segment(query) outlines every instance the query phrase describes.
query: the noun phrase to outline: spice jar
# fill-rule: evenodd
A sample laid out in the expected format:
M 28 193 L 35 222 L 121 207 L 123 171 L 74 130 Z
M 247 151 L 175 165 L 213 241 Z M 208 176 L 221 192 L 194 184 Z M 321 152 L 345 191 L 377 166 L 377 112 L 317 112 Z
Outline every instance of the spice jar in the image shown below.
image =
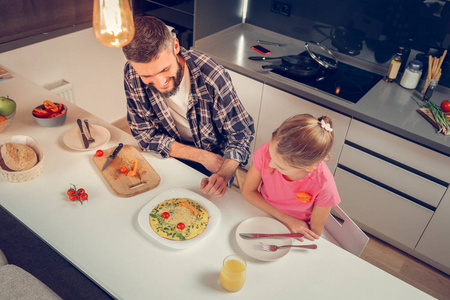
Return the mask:
M 429 84 L 423 97 L 422 101 L 426 102 L 429 101 L 436 87 L 438 82 L 435 80 L 430 80 Z
M 400 83 L 401 86 L 407 89 L 415 89 L 417 86 L 420 80 L 422 73 L 423 63 L 417 60 L 413 60 L 409 62 L 401 80 Z

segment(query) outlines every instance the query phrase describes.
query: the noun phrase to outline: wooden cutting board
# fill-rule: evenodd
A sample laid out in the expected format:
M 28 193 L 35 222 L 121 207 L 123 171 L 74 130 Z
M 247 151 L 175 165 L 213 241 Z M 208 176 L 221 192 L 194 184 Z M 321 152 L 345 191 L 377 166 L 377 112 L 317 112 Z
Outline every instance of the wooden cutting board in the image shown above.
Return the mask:
M 422 108 L 415 110 L 421 115 L 438 130 L 442 129 L 441 128 L 441 126 L 437 123 L 436 122 L 434 117 L 431 111 L 427 108 Z M 442 134 L 446 135 L 450 135 L 450 131 L 445 132 L 441 131 Z M 445 116 L 450 120 L 450 114 L 446 112 Z
M 105 150 L 103 156 L 99 157 L 95 155 L 93 157 L 93 162 L 109 185 L 115 194 L 121 197 L 131 197 L 153 189 L 159 185 L 160 181 L 160 177 L 157 173 L 143 156 L 138 149 L 130 145 L 124 145 L 123 147 L 107 168 L 103 172 L 101 171 L 107 159 L 112 153 L 116 147 Z M 133 170 L 133 165 L 132 160 L 137 160 L 138 164 L 136 175 L 131 177 L 120 172 L 120 167 L 125 166 L 129 170 Z

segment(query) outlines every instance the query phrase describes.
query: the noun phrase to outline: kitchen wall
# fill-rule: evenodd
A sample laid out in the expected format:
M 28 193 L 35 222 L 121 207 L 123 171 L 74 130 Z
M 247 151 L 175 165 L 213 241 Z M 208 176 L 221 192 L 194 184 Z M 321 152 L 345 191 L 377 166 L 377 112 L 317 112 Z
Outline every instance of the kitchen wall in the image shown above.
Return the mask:
M 246 1 L 242 0 L 210 1 L 212 0 L 195 0 L 195 11 L 194 34 L 194 40 L 198 40 L 209 35 L 233 26 L 242 22 L 242 18 L 243 6 Z
M 73 83 L 74 101 L 77 105 L 109 122 L 113 122 L 126 116 L 126 101 L 123 86 L 123 66 L 126 61 L 120 49 L 106 47 L 97 42 L 91 28 L 83 30 L 9 51 L 0 53 L 0 64 L 20 74 L 41 86 L 63 79 Z M 36 99 L 37 104 L 46 99 Z

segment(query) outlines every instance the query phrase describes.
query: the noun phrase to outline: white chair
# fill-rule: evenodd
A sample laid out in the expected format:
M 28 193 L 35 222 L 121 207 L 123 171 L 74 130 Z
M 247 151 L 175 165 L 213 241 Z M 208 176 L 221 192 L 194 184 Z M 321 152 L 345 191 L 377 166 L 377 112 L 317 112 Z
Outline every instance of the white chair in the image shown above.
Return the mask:
M 346 250 L 355 255 L 359 257 L 368 243 L 369 239 L 365 233 L 357 226 L 339 206 L 337 206 L 332 209 L 332 213 L 338 216 L 342 221 L 342 222 L 337 221 L 335 217 L 331 213 L 325 224 L 325 229 L 322 234 L 322 237 Z

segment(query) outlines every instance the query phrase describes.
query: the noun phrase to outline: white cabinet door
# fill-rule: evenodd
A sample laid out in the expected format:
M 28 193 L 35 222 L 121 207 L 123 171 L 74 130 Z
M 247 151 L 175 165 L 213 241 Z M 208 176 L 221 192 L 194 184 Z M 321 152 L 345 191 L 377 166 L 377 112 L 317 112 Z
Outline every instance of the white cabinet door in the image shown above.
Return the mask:
M 419 240 L 427 225 L 433 215 L 433 211 L 428 209 L 386 189 L 342 169 L 338 168 L 335 174 L 335 179 L 342 201 L 339 206 L 363 229 L 376 236 L 382 235 L 386 237 L 390 238 L 407 247 L 413 249 Z
M 448 191 L 440 203 L 417 246 L 415 249 L 418 253 L 422 254 L 431 259 L 442 264 L 446 268 L 438 268 L 450 275 L 450 201 L 450 190 L 446 190 Z
M 242 103 L 247 111 L 252 117 L 254 121 L 255 131 L 256 133 L 258 129 L 258 123 L 262 94 L 264 85 L 263 83 L 237 73 L 230 70 L 227 70 L 232 80 L 235 89 Z M 253 153 L 255 146 L 255 139 L 251 145 L 250 151 Z M 251 156 L 250 158 L 247 167 L 251 165 Z
M 327 116 L 331 118 L 333 123 L 335 141 L 330 154 L 331 159 L 327 164 L 333 174 L 339 157 L 351 119 L 348 117 L 331 110 L 275 88 L 265 85 L 261 104 L 261 108 L 259 117 L 258 130 L 256 136 L 256 148 L 260 146 L 271 139 L 272 132 L 281 125 L 281 123 L 289 117 L 298 114 L 308 113 L 317 118 L 321 116 Z

